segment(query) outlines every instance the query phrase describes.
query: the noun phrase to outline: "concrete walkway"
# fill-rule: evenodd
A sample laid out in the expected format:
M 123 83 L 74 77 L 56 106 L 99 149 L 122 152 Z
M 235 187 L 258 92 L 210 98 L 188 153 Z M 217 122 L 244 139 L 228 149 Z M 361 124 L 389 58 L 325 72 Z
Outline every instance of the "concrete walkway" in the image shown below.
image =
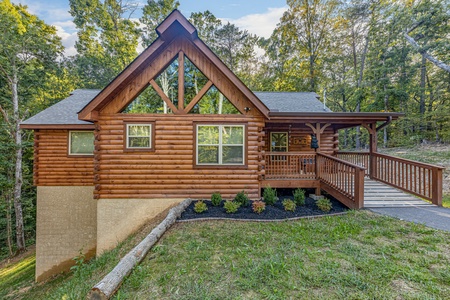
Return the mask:
M 446 231 L 450 232 L 450 208 L 437 207 L 437 206 L 432 205 L 430 206 L 420 206 L 398 207 L 389 207 L 367 208 L 371 211 L 381 214 L 386 215 L 397 218 L 401 220 L 409 221 L 422 224 L 429 227 Z

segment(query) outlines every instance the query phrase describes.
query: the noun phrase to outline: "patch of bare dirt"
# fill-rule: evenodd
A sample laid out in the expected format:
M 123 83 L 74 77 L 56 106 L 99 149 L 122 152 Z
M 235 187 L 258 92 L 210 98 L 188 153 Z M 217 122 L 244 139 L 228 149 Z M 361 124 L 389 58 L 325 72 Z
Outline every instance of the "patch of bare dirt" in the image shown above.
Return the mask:
M 20 253 L 12 257 L 9 257 L 1 261 L 0 262 L 0 269 L 5 268 L 10 265 L 13 264 L 14 264 L 24 259 L 25 258 L 35 254 L 36 250 L 36 249 L 35 245 L 32 245 L 28 247 L 25 252 Z

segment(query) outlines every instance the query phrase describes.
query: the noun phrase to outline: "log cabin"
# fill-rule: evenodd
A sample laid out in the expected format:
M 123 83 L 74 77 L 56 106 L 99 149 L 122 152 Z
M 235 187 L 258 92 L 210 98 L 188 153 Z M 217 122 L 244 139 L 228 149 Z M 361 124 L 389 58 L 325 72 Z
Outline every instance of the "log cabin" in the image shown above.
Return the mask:
M 186 198 L 207 199 L 215 192 L 220 192 L 225 199 L 234 197 L 242 189 L 253 199 L 259 198 L 263 187 L 286 188 L 313 188 L 319 195 L 324 190 L 349 207 L 357 209 L 364 207 L 364 177 L 368 176 L 406 189 L 439 205 L 439 171 L 418 167 L 415 172 L 423 174 L 420 189 L 414 190 L 393 174 L 409 164 L 377 153 L 377 132 L 402 115 L 398 113 L 352 113 L 332 112 L 320 101 L 316 93 L 284 92 L 252 92 L 211 50 L 197 35 L 196 28 L 176 9 L 155 29 L 159 37 L 102 90 L 76 90 L 67 98 L 23 122 L 21 128 L 34 130 L 34 183 L 37 187 L 37 231 L 36 280 L 41 280 L 70 267 L 73 258 L 81 253 L 89 258 L 112 248 L 155 216 Z M 338 131 L 356 126 L 364 127 L 370 135 L 370 151 L 363 153 L 339 153 Z

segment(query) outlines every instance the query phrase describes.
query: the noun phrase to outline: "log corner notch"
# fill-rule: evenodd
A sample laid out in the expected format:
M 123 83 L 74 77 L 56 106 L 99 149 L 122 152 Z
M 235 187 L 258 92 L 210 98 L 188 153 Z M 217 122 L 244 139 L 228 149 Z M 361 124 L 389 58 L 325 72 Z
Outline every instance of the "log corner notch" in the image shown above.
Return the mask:
M 192 201 L 191 199 L 186 199 L 178 205 L 170 210 L 166 218 L 144 238 L 141 242 L 122 258 L 113 270 L 109 273 L 99 282 L 95 285 L 87 295 L 87 299 L 94 300 L 101 300 L 110 299 L 118 289 L 122 283 L 125 277 L 129 275 L 135 266 L 143 260 L 148 252 L 152 247 L 169 228 L 174 224 L 176 220 L 187 207 L 189 206 Z

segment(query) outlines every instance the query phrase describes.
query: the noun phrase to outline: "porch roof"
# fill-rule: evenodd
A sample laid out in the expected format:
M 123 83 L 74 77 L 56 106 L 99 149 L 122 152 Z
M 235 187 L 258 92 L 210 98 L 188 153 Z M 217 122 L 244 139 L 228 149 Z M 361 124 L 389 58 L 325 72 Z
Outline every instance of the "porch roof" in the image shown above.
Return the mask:
M 340 129 L 349 128 L 369 123 L 383 122 L 388 123 L 401 117 L 404 116 L 404 113 L 392 112 L 362 112 L 358 113 L 354 112 L 271 112 L 269 114 L 269 120 L 267 123 L 281 124 L 318 123 L 330 123 L 336 129 Z

